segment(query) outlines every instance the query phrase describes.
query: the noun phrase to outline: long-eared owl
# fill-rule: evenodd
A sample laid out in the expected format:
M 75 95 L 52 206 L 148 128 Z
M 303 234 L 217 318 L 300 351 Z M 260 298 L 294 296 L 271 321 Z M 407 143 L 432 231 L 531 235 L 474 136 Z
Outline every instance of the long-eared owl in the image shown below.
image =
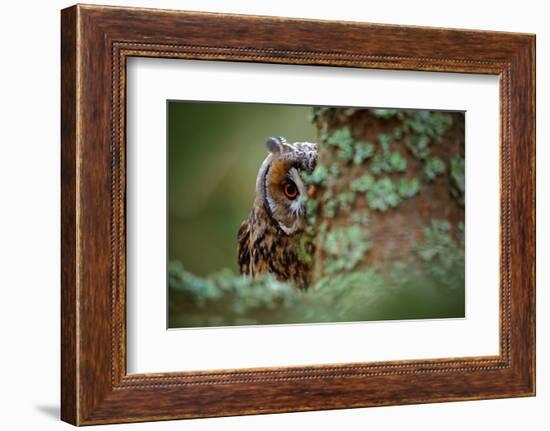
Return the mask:
M 253 276 L 272 272 L 280 281 L 289 281 L 299 288 L 306 288 L 311 265 L 300 260 L 298 254 L 300 236 L 305 227 L 305 201 L 307 197 L 307 189 L 302 177 L 303 172 L 310 174 L 315 166 L 317 155 L 317 144 L 305 142 L 288 143 L 283 137 L 270 137 L 266 143 L 269 153 L 260 167 L 256 181 L 255 197 L 252 210 L 246 220 L 241 224 L 238 234 L 238 261 L 241 274 Z

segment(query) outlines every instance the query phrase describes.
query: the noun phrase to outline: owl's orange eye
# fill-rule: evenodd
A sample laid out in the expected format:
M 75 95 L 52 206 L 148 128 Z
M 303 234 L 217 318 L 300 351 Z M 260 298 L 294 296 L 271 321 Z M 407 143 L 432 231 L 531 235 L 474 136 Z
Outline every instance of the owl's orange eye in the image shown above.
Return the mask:
M 295 199 L 298 195 L 298 190 L 295 184 L 291 182 L 288 182 L 284 184 L 283 189 L 285 196 L 289 198 L 290 199 Z

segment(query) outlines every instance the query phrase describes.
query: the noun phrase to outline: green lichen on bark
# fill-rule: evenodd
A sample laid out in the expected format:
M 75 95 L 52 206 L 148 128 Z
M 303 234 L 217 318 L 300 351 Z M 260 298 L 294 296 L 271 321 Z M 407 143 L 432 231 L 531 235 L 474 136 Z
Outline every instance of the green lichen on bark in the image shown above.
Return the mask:
M 307 181 L 316 188 L 315 222 L 325 221 L 326 233 L 315 237 L 316 253 L 316 280 L 325 275 L 328 269 L 340 268 L 342 260 L 356 261 L 356 255 L 348 256 L 346 250 L 364 250 L 357 264 L 362 267 L 368 260 L 368 247 L 351 247 L 343 245 L 337 259 L 331 251 L 332 243 L 342 230 L 355 226 L 360 214 L 364 214 L 363 220 L 369 220 L 369 214 L 400 212 L 401 206 L 413 199 L 420 199 L 412 208 L 425 200 L 435 187 L 445 188 L 458 205 L 464 206 L 464 182 L 463 141 L 453 149 L 457 154 L 449 154 L 446 135 L 453 126 L 460 126 L 460 115 L 442 112 L 418 111 L 408 111 L 393 109 L 358 109 L 321 108 L 314 110 L 312 117 L 320 132 L 319 155 L 317 167 Z M 367 239 L 376 224 L 362 223 L 361 232 L 365 232 Z M 357 242 L 368 241 L 357 233 L 354 238 Z M 429 225 L 431 219 L 429 214 L 423 225 Z M 376 124 L 370 132 L 370 124 Z M 383 247 L 382 243 L 371 247 Z M 409 249 L 414 246 L 410 240 Z M 429 192 L 424 196 L 423 189 Z M 441 186 L 443 179 L 447 184 Z

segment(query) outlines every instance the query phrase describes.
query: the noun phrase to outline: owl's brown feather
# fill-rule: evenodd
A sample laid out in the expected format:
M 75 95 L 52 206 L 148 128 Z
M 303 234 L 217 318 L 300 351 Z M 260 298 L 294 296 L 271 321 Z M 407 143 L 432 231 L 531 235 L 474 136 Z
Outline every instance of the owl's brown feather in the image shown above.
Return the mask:
M 250 240 L 250 225 L 248 219 L 243 221 L 239 229 L 238 234 L 238 245 L 237 250 L 238 254 L 239 270 L 241 274 L 250 274 L 251 270 L 250 259 L 250 248 L 249 244 Z
M 286 235 L 264 209 L 254 208 L 248 217 L 240 226 L 238 237 L 238 256 L 241 275 L 255 276 L 268 273 L 274 274 L 278 280 L 291 282 L 300 289 L 307 289 L 311 268 L 310 264 L 300 261 L 297 250 L 300 233 L 292 235 Z

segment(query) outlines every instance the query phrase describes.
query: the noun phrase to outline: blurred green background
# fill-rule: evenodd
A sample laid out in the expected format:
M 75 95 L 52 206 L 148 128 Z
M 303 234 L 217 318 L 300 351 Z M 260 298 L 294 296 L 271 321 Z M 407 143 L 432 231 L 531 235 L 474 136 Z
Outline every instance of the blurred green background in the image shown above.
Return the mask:
M 279 105 L 168 101 L 168 261 L 181 261 L 187 270 L 197 275 L 204 276 L 224 268 L 237 269 L 237 232 L 241 223 L 247 216 L 252 207 L 256 176 L 261 163 L 267 154 L 265 142 L 269 136 L 284 136 L 290 141 L 316 141 L 316 130 L 310 119 L 311 107 Z

